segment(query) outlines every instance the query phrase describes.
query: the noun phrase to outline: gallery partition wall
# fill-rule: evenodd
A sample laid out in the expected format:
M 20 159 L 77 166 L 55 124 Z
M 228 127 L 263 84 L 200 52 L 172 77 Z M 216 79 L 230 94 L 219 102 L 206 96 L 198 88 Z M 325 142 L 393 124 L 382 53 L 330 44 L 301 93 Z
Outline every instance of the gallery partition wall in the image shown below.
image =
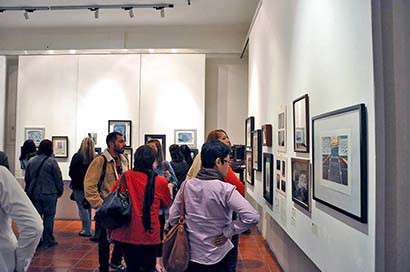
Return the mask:
M 3 151 L 4 149 L 5 125 L 6 103 L 6 57 L 4 56 L 0 56 L 0 150 Z

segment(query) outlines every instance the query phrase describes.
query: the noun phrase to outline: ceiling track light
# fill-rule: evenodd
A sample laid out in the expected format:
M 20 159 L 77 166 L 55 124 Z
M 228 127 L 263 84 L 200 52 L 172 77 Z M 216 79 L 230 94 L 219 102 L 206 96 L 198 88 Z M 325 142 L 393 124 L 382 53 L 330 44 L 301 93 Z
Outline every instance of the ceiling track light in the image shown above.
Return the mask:
M 89 8 L 89 10 L 94 12 L 94 18 L 97 19 L 99 18 L 99 8 Z
M 133 7 L 124 7 L 123 9 L 126 11 L 128 11 L 129 15 L 130 18 L 134 18 L 135 16 L 133 8 L 134 9 Z
M 162 19 L 163 18 L 165 17 L 165 8 L 163 7 L 156 7 L 155 9 L 160 11 L 160 15 Z
M 24 10 L 24 15 L 23 13 L 25 20 L 29 20 L 30 18 L 29 13 L 33 13 L 34 11 L 34 9 L 28 9 Z
M 191 1 L 190 0 L 187 1 L 189 6 L 190 4 L 191 6 Z

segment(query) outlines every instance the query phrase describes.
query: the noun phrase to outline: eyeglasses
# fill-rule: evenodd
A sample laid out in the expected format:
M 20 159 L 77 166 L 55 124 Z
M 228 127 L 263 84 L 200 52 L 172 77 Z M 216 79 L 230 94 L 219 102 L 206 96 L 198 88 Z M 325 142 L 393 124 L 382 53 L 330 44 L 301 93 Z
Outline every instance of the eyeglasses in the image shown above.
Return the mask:
M 231 160 L 224 159 L 223 161 L 229 164 L 231 164 Z

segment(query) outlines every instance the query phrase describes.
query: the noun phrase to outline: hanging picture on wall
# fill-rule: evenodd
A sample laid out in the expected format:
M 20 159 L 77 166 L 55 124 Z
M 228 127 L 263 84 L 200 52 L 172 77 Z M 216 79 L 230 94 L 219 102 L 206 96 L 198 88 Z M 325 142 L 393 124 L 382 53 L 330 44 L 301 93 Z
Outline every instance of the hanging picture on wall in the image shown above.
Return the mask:
M 25 140 L 33 140 L 37 148 L 38 147 L 40 143 L 44 138 L 45 140 L 45 128 L 43 127 L 26 127 L 25 130 Z
M 127 157 L 128 163 L 128 169 L 132 169 L 133 167 L 133 149 L 131 148 L 124 148 L 124 152 L 123 155 Z
M 174 131 L 175 143 L 180 145 L 185 144 L 189 146 L 191 148 L 196 148 L 197 141 L 196 137 L 197 131 L 196 129 L 175 129 Z
M 254 185 L 254 174 L 253 165 L 252 152 L 250 151 L 246 151 L 246 180 L 250 185 Z
M 278 156 L 276 160 L 276 166 L 275 170 L 276 178 L 276 188 L 282 195 L 286 196 L 287 181 L 286 172 L 286 158 L 282 157 L 283 156 Z
M 266 124 L 262 126 L 262 142 L 263 146 L 266 146 L 271 147 L 272 145 L 272 125 L 270 124 Z
M 145 134 L 144 137 L 144 143 L 147 144 L 149 140 L 150 140 L 154 139 L 159 141 L 162 147 L 162 153 L 163 151 L 164 160 L 166 157 L 166 135 L 164 134 Z
M 52 141 L 54 156 L 57 158 L 68 158 L 68 137 L 66 136 L 52 136 Z
M 292 200 L 297 204 L 305 209 L 309 211 L 310 209 L 310 203 L 309 199 L 310 193 L 310 173 L 309 169 L 310 161 L 308 160 L 293 158 L 291 158 L 291 164 L 292 192 Z
M 131 120 L 109 120 L 108 123 L 108 133 L 114 132 L 114 131 L 122 134 L 124 138 L 125 144 L 126 142 L 126 147 L 131 147 L 132 142 L 131 140 L 132 136 L 131 131 L 132 127 L 132 123 Z
M 92 138 L 92 139 L 94 143 L 94 145 L 97 145 L 97 133 L 88 133 L 88 137 Z
M 363 223 L 367 223 L 367 153 L 366 108 L 364 104 L 360 104 L 324 114 L 312 118 L 313 152 L 313 199 L 338 211 Z
M 309 153 L 309 98 L 307 94 L 306 94 L 293 101 L 293 114 L 294 150 L 296 152 Z
M 277 148 L 279 152 L 286 152 L 287 144 L 286 145 L 287 137 L 286 129 L 287 125 L 286 123 L 287 117 L 286 110 L 286 106 L 281 106 L 281 109 L 278 115 L 277 137 Z
M 262 169 L 262 145 L 261 138 L 262 138 L 261 134 L 262 134 L 260 129 L 259 129 L 252 132 L 252 149 L 253 155 L 252 153 L 253 161 L 253 169 L 257 171 L 261 171 Z
M 274 191 L 273 182 L 273 154 L 265 153 L 263 153 L 263 195 L 265 199 L 268 203 L 273 204 L 273 189 Z
M 245 122 L 245 145 L 246 149 L 250 150 L 252 147 L 252 133 L 254 130 L 254 117 L 252 116 L 250 117 L 248 117 Z
M 95 151 L 98 156 L 100 153 L 101 155 L 102 151 L 101 147 L 95 147 Z

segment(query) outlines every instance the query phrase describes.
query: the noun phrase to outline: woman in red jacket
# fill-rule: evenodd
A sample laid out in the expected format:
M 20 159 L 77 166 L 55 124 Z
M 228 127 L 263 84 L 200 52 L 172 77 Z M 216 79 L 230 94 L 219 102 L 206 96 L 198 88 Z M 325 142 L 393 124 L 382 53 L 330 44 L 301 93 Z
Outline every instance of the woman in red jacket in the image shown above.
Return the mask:
M 155 270 L 157 249 L 161 246 L 160 234 L 159 213 L 159 208 L 167 208 L 171 203 L 171 197 L 167 180 L 163 177 L 157 176 L 153 170 L 152 165 L 155 159 L 155 152 L 149 145 L 143 145 L 137 149 L 134 155 L 134 166 L 133 170 L 125 172 L 130 201 L 132 205 L 132 214 L 130 223 L 112 231 L 111 234 L 111 239 L 120 243 L 124 251 L 124 256 L 127 267 L 127 271 L 131 272 L 136 271 L 148 271 L 150 272 Z M 114 184 L 113 191 L 117 188 L 119 180 Z

